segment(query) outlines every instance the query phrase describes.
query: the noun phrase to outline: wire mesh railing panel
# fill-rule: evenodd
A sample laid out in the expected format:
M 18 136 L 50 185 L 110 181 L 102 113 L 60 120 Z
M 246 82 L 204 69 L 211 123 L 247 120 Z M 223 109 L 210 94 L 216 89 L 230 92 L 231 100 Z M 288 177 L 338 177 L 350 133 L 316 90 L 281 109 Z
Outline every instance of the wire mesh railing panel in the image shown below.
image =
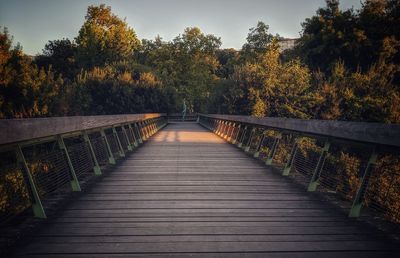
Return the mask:
M 136 123 L 134 124 L 132 124 L 132 128 L 134 133 L 137 140 L 140 141 L 140 139 L 142 139 L 140 132 L 140 129 L 138 124 Z
M 128 138 L 129 141 L 132 146 L 135 142 L 135 139 L 133 134 L 133 130 L 132 130 L 128 127 L 126 128 L 125 128 Z
M 232 137 L 232 139 L 236 144 L 239 140 L 240 133 L 242 129 L 239 125 L 236 125 L 233 132 Z
M 117 130 L 118 137 L 119 139 L 123 150 L 126 151 L 128 150 L 128 144 L 125 134 L 122 130 L 123 129 L 118 129 L 120 130 Z
M 295 136 L 291 134 L 282 134 L 281 138 L 279 140 L 274 157 L 273 158 L 272 164 L 275 166 L 279 167 L 283 167 L 287 162 L 291 151 L 295 143 Z
M 257 151 L 260 141 L 262 140 L 263 130 L 262 128 L 256 128 L 253 132 L 253 133 L 250 140 L 249 147 L 250 152 L 254 152 Z
M 32 156 L 26 158 L 27 163 L 31 174 L 36 186 L 38 192 L 41 197 L 43 197 L 53 192 L 58 191 L 63 191 L 70 190 L 70 185 L 71 177 L 69 165 L 68 165 L 64 151 L 60 149 L 54 148 L 51 150 L 41 150 L 33 149 Z
M 319 177 L 319 184 L 329 190 L 336 192 L 341 197 L 347 200 L 353 200 L 360 186 L 370 153 L 359 148 L 334 144 L 330 149 L 327 155 Z
M 106 137 L 110 147 L 112 153 L 115 155 L 119 156 L 119 148 L 117 140 L 115 136 L 111 130 L 109 131 L 111 132 L 106 132 Z
M 106 144 L 104 138 L 99 134 L 95 135 L 92 135 L 90 139 L 92 147 L 99 165 L 106 165 L 108 162 L 108 153 Z
M 368 179 L 369 184 L 365 192 L 365 199 L 364 204 L 368 207 L 384 215 L 387 219 L 400 224 L 400 153 L 396 152 L 387 152 L 378 156 L 377 160 Z
M 307 178 L 311 178 L 313 173 L 316 168 L 320 155 L 322 148 L 318 144 L 316 140 L 307 137 L 303 137 L 298 140 L 297 149 L 296 153 L 293 160 L 292 171 L 297 172 Z
M 26 184 L 26 179 L 24 178 L 23 169 L 21 165 L 15 161 L 10 164 L 2 164 L 0 168 L 0 225 L 4 224 L 31 206 L 31 202 L 29 190 Z M 5 155 L 2 152 L 1 155 Z
M 244 128 L 241 136 L 240 142 L 242 143 L 242 147 L 245 147 L 250 137 L 251 132 L 252 128 L 250 127 L 246 127 L 248 128 Z
M 260 157 L 264 159 L 265 158 L 267 158 L 270 154 L 272 150 L 275 140 L 275 139 L 278 134 L 278 132 L 273 130 L 267 129 L 268 130 L 264 130 L 264 139 L 260 149 Z
M 71 161 L 72 164 L 74 168 L 74 170 L 78 178 L 79 178 L 83 177 L 89 173 L 91 173 L 93 169 L 93 162 L 89 149 L 88 144 L 84 142 L 80 142 L 82 143 L 75 143 L 74 145 L 68 146 L 67 147 Z

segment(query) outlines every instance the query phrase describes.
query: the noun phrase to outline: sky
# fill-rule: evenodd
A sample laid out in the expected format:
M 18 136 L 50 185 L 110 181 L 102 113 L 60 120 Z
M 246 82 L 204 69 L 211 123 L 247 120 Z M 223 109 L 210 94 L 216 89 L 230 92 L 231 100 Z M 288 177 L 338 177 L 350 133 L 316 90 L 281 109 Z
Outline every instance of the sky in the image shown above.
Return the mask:
M 109 0 L 105 1 L 87 0 L 0 0 L 0 27 L 7 27 L 10 34 L 14 36 L 14 42 L 20 42 L 25 53 L 32 55 L 41 53 L 44 46 L 49 40 L 67 38 L 72 39 L 76 37 L 80 28 L 84 22 L 84 18 L 88 5 L 98 5 L 102 3 L 111 6 L 112 12 L 121 18 L 125 18 L 128 25 L 134 29 L 140 39 L 154 39 L 158 34 L 165 40 L 170 40 L 182 33 L 186 27 L 198 27 L 206 34 L 213 34 L 221 38 L 223 48 L 234 48 L 239 49 L 245 43 L 249 28 L 256 26 L 258 21 L 262 21 L 270 26 L 270 32 L 288 38 L 298 38 L 301 30 L 301 22 L 315 14 L 317 8 L 325 6 L 325 0 Z M 341 9 L 347 9 L 353 7 L 359 10 L 362 0 L 341 0 Z

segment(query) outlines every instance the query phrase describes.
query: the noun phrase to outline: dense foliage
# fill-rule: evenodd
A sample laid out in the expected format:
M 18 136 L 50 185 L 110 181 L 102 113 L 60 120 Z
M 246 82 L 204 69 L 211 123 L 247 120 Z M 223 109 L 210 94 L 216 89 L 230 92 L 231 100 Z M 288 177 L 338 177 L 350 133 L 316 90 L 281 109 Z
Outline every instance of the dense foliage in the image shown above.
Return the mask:
M 317 10 L 316 14 L 304 21 L 301 35 L 295 48 L 281 52 L 279 45 L 280 36 L 269 34 L 269 26 L 262 22 L 250 29 L 246 41 L 241 50 L 221 49 L 221 39 L 213 35 L 205 34 L 195 27 L 189 28 L 168 43 L 158 36 L 153 40 L 139 40 L 134 31 L 126 22 L 112 13 L 111 8 L 104 5 L 88 7 L 85 21 L 74 40 L 62 39 L 49 41 L 44 48 L 42 54 L 32 59 L 23 53 L 20 46 L 13 47 L 12 40 L 6 28 L 0 34 L 0 118 L 126 113 L 149 112 L 176 112 L 181 110 L 184 100 L 190 112 L 199 112 L 241 114 L 259 116 L 269 116 L 366 121 L 400 123 L 400 33 L 400 2 L 396 0 L 366 0 L 360 10 L 340 10 L 338 0 L 327 0 L 326 6 Z

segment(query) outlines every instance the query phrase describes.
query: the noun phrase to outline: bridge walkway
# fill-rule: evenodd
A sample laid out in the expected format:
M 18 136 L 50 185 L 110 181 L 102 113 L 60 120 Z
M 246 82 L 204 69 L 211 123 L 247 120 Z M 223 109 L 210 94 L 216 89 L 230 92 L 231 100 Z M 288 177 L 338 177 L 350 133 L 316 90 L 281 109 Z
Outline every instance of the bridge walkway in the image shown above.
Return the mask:
M 67 257 L 71 258 L 110 257 L 333 257 L 387 257 L 396 255 L 395 247 L 375 232 L 349 218 L 338 209 L 320 200 L 316 195 L 305 192 L 304 188 L 296 186 L 288 178 L 284 178 L 196 123 L 176 123 L 169 125 L 150 139 L 92 187 L 66 207 L 62 213 L 33 234 L 27 244 L 19 249 L 17 257 Z

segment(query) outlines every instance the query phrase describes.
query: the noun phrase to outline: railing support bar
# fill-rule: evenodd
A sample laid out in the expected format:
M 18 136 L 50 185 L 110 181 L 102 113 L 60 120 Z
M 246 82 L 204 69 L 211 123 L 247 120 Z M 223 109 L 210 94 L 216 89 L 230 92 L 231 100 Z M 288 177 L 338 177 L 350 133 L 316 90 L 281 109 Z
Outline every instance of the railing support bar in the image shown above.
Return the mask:
M 132 124 L 128 124 L 128 127 L 130 132 L 133 137 L 134 141 L 134 143 L 133 143 L 136 148 L 138 146 L 138 144 L 135 133 L 131 125 Z
M 326 141 L 320 155 L 316 166 L 313 172 L 307 191 L 309 191 L 311 192 L 316 190 L 319 184 L 319 182 L 320 174 L 323 168 L 325 162 L 326 156 L 329 150 L 330 145 L 330 141 Z
M 360 185 L 358 189 L 351 208 L 349 213 L 349 217 L 359 217 L 360 215 L 363 202 L 365 194 L 373 167 L 376 163 L 377 158 L 377 154 L 374 150 L 370 157 L 364 172 Z
M 68 163 L 72 179 L 71 182 L 71 186 L 73 191 L 81 191 L 81 188 L 72 163 L 66 146 L 62 137 L 58 135 L 57 140 L 59 147 L 64 153 L 66 157 L 67 163 Z
M 32 197 L 32 206 L 33 212 L 35 217 L 40 218 L 47 218 L 45 211 L 40 199 L 40 196 L 35 185 L 34 181 L 30 172 L 29 166 L 27 164 L 23 153 L 20 145 L 18 145 L 17 148 L 16 152 L 18 161 L 23 164 L 23 170 L 26 177 L 28 179 L 29 187 Z
M 271 165 L 273 161 L 273 159 L 278 148 L 279 142 L 282 136 L 280 132 L 278 132 L 278 133 L 274 138 L 274 142 L 271 150 L 270 153 L 269 153 L 265 163 L 267 165 Z
M 117 141 L 119 149 L 119 153 L 120 157 L 125 157 L 125 153 L 123 149 L 122 145 L 117 132 L 115 127 L 112 127 L 113 134 Z
M 90 140 L 89 136 L 85 130 L 83 133 L 84 142 L 85 141 L 87 143 L 92 157 L 93 158 L 94 166 L 93 168 L 95 176 L 96 175 L 101 175 L 102 173 L 96 156 L 92 145 Z
M 261 138 L 258 144 L 256 151 L 253 156 L 256 158 L 258 158 L 260 153 L 261 148 L 265 138 L 265 131 L 263 131 L 262 134 Z
M 256 128 L 252 128 L 251 132 L 250 130 L 250 135 L 248 141 L 244 150 L 246 151 L 244 152 L 249 152 L 251 145 L 252 140 L 256 130 Z
M 296 155 L 298 148 L 298 139 L 297 137 L 294 141 L 292 148 L 287 161 L 283 170 L 282 175 L 284 176 L 288 176 L 290 173 L 292 165 L 293 165 L 294 159 Z
M 101 135 L 103 138 L 106 144 L 107 151 L 109 155 L 109 163 L 112 164 L 116 164 L 116 162 L 113 154 L 109 143 L 106 135 L 104 131 L 104 129 L 101 129 L 100 131 Z
M 123 133 L 128 145 L 128 147 L 127 145 L 128 151 L 132 151 L 133 149 L 127 133 L 124 125 L 122 125 L 121 128 Z

